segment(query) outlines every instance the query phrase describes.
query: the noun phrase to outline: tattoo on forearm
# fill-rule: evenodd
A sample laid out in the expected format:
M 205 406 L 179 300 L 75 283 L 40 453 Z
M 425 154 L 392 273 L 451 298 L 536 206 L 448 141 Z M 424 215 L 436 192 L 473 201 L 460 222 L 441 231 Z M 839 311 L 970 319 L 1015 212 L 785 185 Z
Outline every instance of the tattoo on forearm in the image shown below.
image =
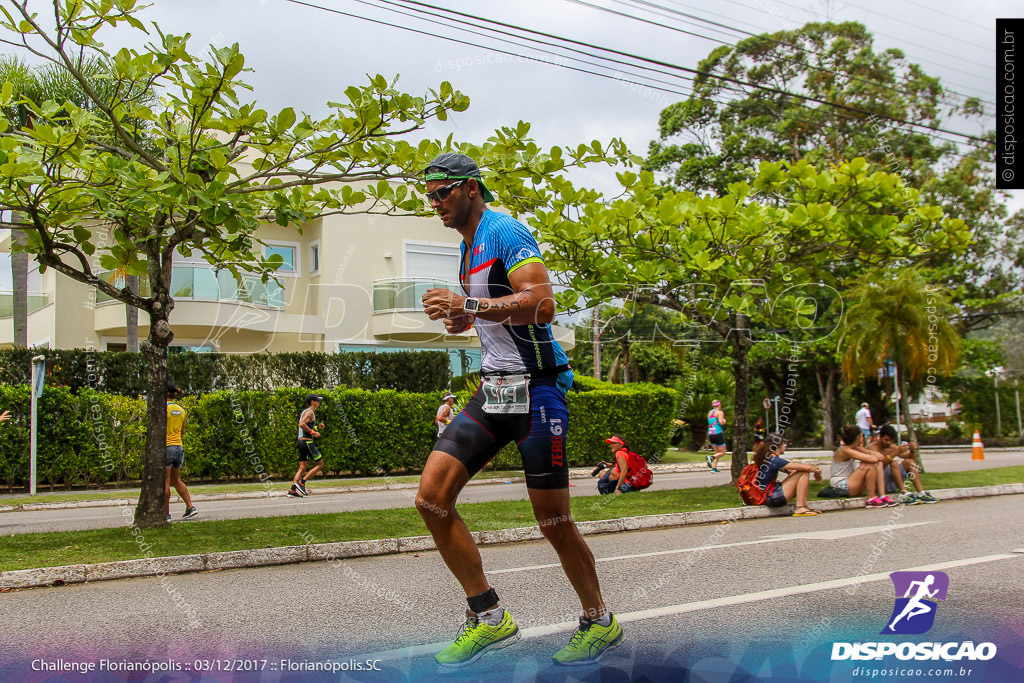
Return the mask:
M 527 298 L 526 296 L 518 296 L 511 301 L 503 302 L 485 301 L 481 301 L 480 308 L 481 311 L 491 311 L 491 310 L 511 313 L 522 308 Z

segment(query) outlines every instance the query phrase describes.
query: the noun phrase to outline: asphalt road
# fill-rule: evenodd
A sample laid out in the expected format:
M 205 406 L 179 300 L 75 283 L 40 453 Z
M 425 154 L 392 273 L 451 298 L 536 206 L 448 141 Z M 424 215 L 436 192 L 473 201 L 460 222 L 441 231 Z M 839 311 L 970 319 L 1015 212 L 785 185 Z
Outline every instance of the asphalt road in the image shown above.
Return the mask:
M 1024 657 L 1023 583 L 1024 543 L 1024 496 L 1003 496 L 904 508 L 834 512 L 814 518 L 787 517 L 590 537 L 606 601 L 621 620 L 628 639 L 597 668 L 565 670 L 550 665 L 550 655 L 567 642 L 580 608 L 551 548 L 542 541 L 481 549 L 491 582 L 523 630 L 524 639 L 443 680 L 576 680 L 599 681 L 858 680 L 850 671 L 864 662 L 829 661 L 834 641 L 992 641 L 999 655 L 990 662 L 964 662 L 973 672 L 959 676 L 960 662 L 940 665 L 958 673 L 926 680 L 987 681 L 1017 680 Z M 237 667 L 236 659 L 256 661 L 262 672 L 250 675 L 217 674 L 207 680 L 332 680 L 383 681 L 439 679 L 431 655 L 456 634 L 465 606 L 463 595 L 436 552 L 83 584 L 0 594 L 4 646 L 0 652 L 0 680 L 22 680 L 37 660 L 94 663 L 101 660 L 161 662 L 184 669 L 173 680 L 196 678 L 186 667 Z M 950 593 L 938 604 L 933 628 L 925 636 L 879 636 L 893 609 L 895 595 L 889 572 L 915 569 L 946 572 Z M 339 667 L 368 662 L 382 671 L 303 674 L 292 669 L 314 661 Z M 70 673 L 58 678 L 36 673 L 30 680 L 89 680 Z M 923 680 L 875 675 L 874 681 Z
M 312 495 L 302 499 L 283 497 L 234 500 L 197 501 L 202 521 L 319 513 L 332 513 L 354 510 L 412 507 L 416 489 L 328 494 L 316 494 L 316 483 L 310 485 Z M 123 526 L 130 522 L 132 515 L 125 515 L 120 507 L 109 507 L 0 513 L 0 533 L 11 534 L 47 531 L 64 531 Z M 1024 464 L 1024 449 L 988 449 L 986 461 L 971 461 L 970 449 L 945 449 L 940 451 L 925 451 L 923 455 L 929 472 L 965 471 Z M 681 489 L 724 484 L 729 482 L 728 461 L 724 459 L 720 462 L 722 471 L 715 473 L 705 469 L 689 473 L 658 473 L 650 490 Z M 498 483 L 466 487 L 459 502 L 476 502 L 528 499 L 525 484 L 521 482 L 509 484 Z M 595 480 L 575 479 L 569 493 L 574 496 L 596 496 Z M 185 506 L 174 498 L 171 507 L 174 518 L 180 518 Z M 805 457 L 806 453 L 796 452 L 797 457 Z

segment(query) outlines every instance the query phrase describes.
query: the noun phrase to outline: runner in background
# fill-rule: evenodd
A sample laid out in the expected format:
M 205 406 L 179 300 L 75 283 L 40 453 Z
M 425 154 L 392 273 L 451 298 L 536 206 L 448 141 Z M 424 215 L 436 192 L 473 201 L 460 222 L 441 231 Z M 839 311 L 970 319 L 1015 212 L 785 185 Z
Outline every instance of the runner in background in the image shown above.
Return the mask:
M 322 428 L 324 424 L 316 425 L 315 410 L 321 405 L 322 397 L 315 394 L 311 394 L 306 397 L 306 407 L 300 415 L 298 423 L 298 434 L 296 446 L 298 451 L 299 467 L 293 478 L 293 483 L 287 495 L 291 497 L 300 497 L 308 495 L 306 484 L 313 476 L 323 468 L 323 457 L 312 440 L 321 436 L 317 428 Z M 307 465 L 310 461 L 316 464 L 306 473 Z
M 726 442 L 723 428 L 726 423 L 725 415 L 721 408 L 721 402 L 717 399 L 712 401 L 712 410 L 709 411 L 707 416 L 708 424 L 708 439 L 714 451 L 714 456 L 706 456 L 706 461 L 709 468 L 714 472 L 718 472 L 718 461 L 726 453 Z
M 454 417 L 453 405 L 456 396 L 449 392 L 444 395 L 441 406 L 439 406 L 434 422 L 437 428 L 437 433 L 439 437 L 444 431 L 444 430 Z
M 186 512 L 182 515 L 184 519 L 192 518 L 198 514 L 197 508 L 193 504 L 188 489 L 180 477 L 180 470 L 184 461 L 184 452 L 182 438 L 183 431 L 187 420 L 186 411 L 176 400 L 181 395 L 181 390 L 172 382 L 168 381 L 166 387 L 167 400 L 166 441 L 165 464 L 166 468 L 165 489 L 165 509 L 167 522 L 171 521 L 171 516 L 169 511 L 170 497 L 170 489 L 172 485 L 186 505 Z

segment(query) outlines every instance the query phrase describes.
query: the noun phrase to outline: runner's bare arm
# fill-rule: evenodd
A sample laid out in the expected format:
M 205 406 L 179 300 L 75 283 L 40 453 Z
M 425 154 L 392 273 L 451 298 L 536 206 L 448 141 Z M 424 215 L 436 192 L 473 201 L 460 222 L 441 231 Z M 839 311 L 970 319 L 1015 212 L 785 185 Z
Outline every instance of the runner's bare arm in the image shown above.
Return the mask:
M 508 276 L 514 294 L 496 298 L 480 298 L 480 307 L 475 316 L 489 321 L 515 325 L 544 324 L 554 321 L 555 303 L 548 273 L 543 263 L 533 262 L 516 269 Z M 462 316 L 467 313 L 463 307 L 466 297 L 444 289 L 430 289 L 422 297 L 425 310 L 432 320 Z

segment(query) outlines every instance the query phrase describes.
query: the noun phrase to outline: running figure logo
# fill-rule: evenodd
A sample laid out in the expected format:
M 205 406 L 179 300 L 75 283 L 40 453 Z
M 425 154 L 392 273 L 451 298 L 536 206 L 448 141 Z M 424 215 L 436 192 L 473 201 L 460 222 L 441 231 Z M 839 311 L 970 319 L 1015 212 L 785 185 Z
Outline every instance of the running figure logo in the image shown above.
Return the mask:
M 946 600 L 949 583 L 949 576 L 943 572 L 923 572 L 906 571 L 892 573 L 890 577 L 894 584 L 896 595 L 895 605 L 887 626 L 882 630 L 880 634 L 922 634 L 928 631 L 933 625 L 937 604 L 934 600 Z

